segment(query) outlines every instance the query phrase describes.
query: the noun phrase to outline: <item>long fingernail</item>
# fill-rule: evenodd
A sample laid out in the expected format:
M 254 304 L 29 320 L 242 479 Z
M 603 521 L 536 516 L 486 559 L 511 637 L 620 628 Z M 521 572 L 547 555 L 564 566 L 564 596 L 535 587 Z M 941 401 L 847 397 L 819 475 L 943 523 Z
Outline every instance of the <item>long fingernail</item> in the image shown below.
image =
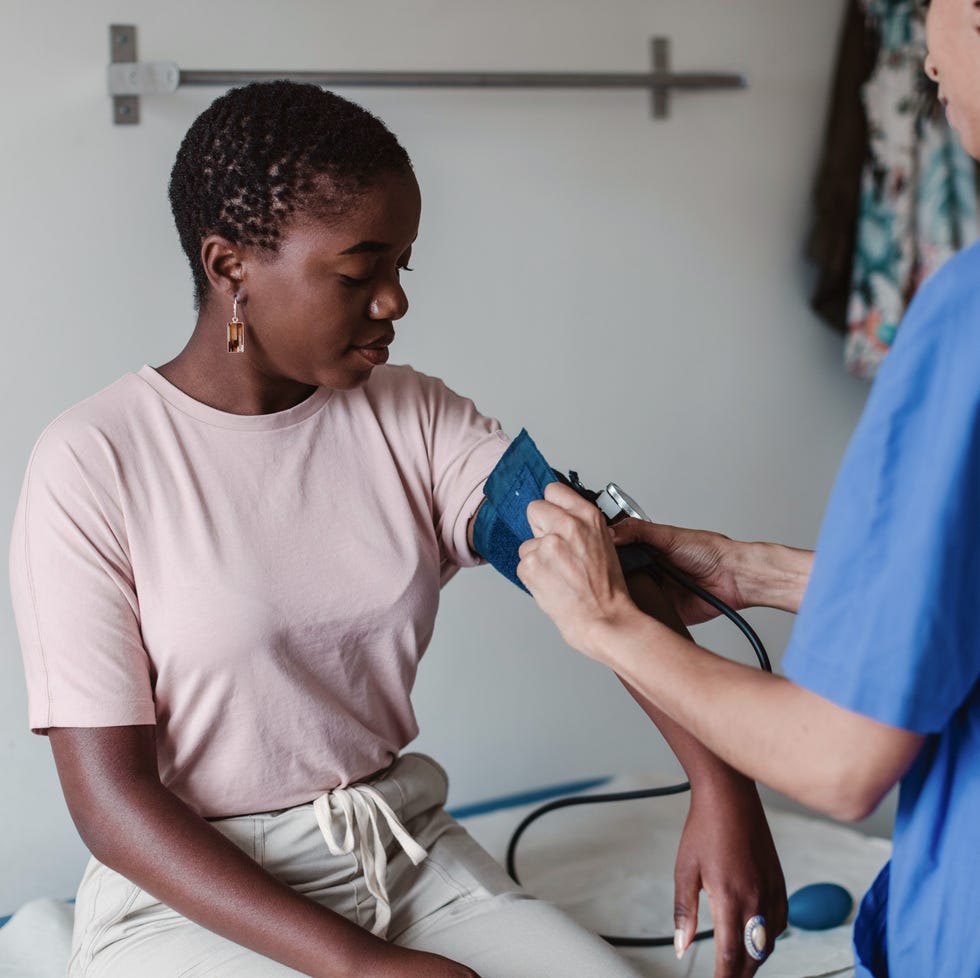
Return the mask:
M 686 949 L 684 935 L 684 931 L 678 928 L 674 933 L 674 946 L 676 958 L 680 961 L 683 957 Z

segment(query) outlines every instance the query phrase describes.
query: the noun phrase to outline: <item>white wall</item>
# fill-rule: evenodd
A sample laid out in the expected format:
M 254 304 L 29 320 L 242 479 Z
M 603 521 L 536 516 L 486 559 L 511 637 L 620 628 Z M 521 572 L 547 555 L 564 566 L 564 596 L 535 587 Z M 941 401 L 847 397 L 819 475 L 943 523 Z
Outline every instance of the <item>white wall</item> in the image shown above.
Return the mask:
M 31 5 L 5 0 L 0 65 L 4 150 L 0 157 L 0 265 L 4 301 L 0 511 L 8 528 L 30 447 L 43 426 L 62 409 L 145 362 L 162 363 L 178 350 L 193 325 L 189 277 L 168 216 L 165 183 L 182 132 L 217 92 L 197 89 L 144 101 L 140 127 L 113 127 L 104 82 L 109 22 L 137 23 L 141 56 L 201 68 L 645 70 L 651 34 L 672 35 L 677 68 L 746 71 L 749 91 L 678 97 L 670 121 L 653 122 L 645 93 L 350 91 L 389 123 L 413 155 L 424 196 L 423 226 L 409 282 L 413 307 L 396 343 L 396 357 L 444 378 L 515 432 L 526 425 L 555 466 L 576 468 L 592 485 L 616 478 L 658 519 L 720 528 L 736 536 L 813 544 L 828 487 L 867 390 L 840 370 L 840 341 L 806 309 L 811 273 L 801 257 L 842 0 L 615 0 L 405 0 L 161 3 L 53 0 Z M 447 590 L 435 639 L 421 672 L 416 698 L 424 733 L 417 743 L 449 766 L 454 803 L 607 771 L 672 769 L 659 736 L 606 673 L 566 649 L 526 597 L 486 570 L 460 575 Z M 71 894 L 85 858 L 64 810 L 47 743 L 27 733 L 21 666 L 9 600 L 0 604 L 0 769 L 6 802 L 0 820 L 0 912 L 36 894 Z M 791 623 L 773 613 L 753 616 L 777 660 Z M 743 655 L 735 630 L 711 625 L 700 637 L 721 651 Z

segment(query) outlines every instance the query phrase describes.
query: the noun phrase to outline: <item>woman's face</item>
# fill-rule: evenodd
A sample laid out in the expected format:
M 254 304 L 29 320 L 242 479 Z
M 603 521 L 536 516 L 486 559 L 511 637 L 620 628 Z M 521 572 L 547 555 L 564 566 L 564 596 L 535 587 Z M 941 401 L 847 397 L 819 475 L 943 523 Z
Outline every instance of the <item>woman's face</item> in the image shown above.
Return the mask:
M 399 279 L 408 262 L 418 230 L 421 203 L 418 185 L 412 175 L 392 174 L 383 176 L 358 197 L 340 218 L 328 221 L 305 214 L 297 215 L 285 226 L 277 253 L 245 252 L 242 259 L 242 317 L 246 323 L 248 352 L 267 379 L 342 389 L 354 388 L 367 380 L 374 366 L 385 363 L 394 334 L 393 323 L 407 313 L 408 301 Z
M 928 53 L 925 64 L 927 74 L 938 82 L 940 97 L 945 107 L 950 124 L 958 132 L 964 147 L 974 158 L 980 159 L 980 0 L 932 0 L 927 17 L 927 37 Z

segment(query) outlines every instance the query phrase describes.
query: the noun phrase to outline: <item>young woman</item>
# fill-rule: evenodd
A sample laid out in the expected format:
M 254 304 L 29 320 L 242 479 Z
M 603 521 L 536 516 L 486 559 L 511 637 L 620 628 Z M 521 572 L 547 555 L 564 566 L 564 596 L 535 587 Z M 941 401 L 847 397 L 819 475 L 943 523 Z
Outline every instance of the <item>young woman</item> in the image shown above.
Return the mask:
M 980 845 L 980 618 L 977 613 L 980 541 L 980 244 L 949 262 L 917 295 L 873 390 L 830 501 L 816 555 L 773 545 L 736 543 L 719 535 L 630 521 L 616 527 L 617 542 L 646 541 L 736 607 L 759 605 L 801 612 L 783 665 L 792 681 L 721 660 L 640 613 L 626 594 L 609 536 L 593 508 L 557 484 L 528 509 L 535 539 L 524 544 L 518 574 L 572 645 L 612 667 L 667 714 L 740 770 L 818 809 L 844 819 L 865 817 L 896 782 L 902 781 L 892 859 L 866 897 L 854 926 L 858 976 L 917 978 L 926 975 L 980 976 L 980 934 L 975 917 L 980 895 L 975 855 Z M 939 84 L 940 97 L 968 152 L 980 159 L 980 1 L 933 0 L 927 22 L 927 71 Z M 689 624 L 714 614 L 707 606 L 678 595 L 678 610 Z
M 445 812 L 446 775 L 426 756 L 399 753 L 418 733 L 409 696 L 419 659 L 431 637 L 440 586 L 459 568 L 479 562 L 468 541 L 485 480 L 508 444 L 498 425 L 436 380 L 405 367 L 385 366 L 396 323 L 408 310 L 400 275 L 408 269 L 420 215 L 420 193 L 406 152 L 383 124 L 358 106 L 315 87 L 282 82 L 235 89 L 219 99 L 194 122 L 179 151 L 170 186 L 175 221 L 194 275 L 198 319 L 186 348 L 159 369 L 144 367 L 67 412 L 44 431 L 31 459 L 11 546 L 13 593 L 28 677 L 31 727 L 49 736 L 70 811 L 93 856 L 78 893 L 71 978 L 311 976 L 393 978 L 600 978 L 635 974 L 621 956 L 554 908 L 521 892 Z M 753 785 L 664 721 L 697 787 L 679 859 L 687 899 L 711 885 L 721 934 L 720 976 L 751 974 L 732 932 L 749 905 L 782 912 L 781 875 Z

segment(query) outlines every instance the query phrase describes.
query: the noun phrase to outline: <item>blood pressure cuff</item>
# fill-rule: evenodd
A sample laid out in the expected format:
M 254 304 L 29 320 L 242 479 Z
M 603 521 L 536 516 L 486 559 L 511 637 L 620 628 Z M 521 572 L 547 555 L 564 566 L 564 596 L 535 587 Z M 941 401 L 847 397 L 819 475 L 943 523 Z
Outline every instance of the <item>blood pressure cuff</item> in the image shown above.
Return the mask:
M 552 469 L 540 452 L 526 430 L 522 429 L 503 455 L 487 480 L 484 491 L 485 499 L 478 513 L 474 527 L 474 547 L 477 553 L 489 562 L 493 567 L 523 590 L 527 590 L 517 577 L 516 569 L 519 562 L 518 547 L 533 535 L 525 514 L 529 503 L 544 498 L 544 489 L 547 484 L 558 481 Z
M 503 455 L 487 480 L 484 491 L 485 499 L 478 513 L 474 527 L 474 547 L 477 553 L 518 587 L 528 592 L 515 573 L 519 559 L 518 551 L 521 544 L 534 536 L 526 516 L 528 503 L 544 498 L 545 485 L 560 480 L 542 455 L 526 430 L 522 430 Z M 650 549 L 639 545 L 629 545 L 618 548 L 618 555 L 625 574 L 640 570 L 652 573 L 659 582 L 659 573 L 652 562 Z

